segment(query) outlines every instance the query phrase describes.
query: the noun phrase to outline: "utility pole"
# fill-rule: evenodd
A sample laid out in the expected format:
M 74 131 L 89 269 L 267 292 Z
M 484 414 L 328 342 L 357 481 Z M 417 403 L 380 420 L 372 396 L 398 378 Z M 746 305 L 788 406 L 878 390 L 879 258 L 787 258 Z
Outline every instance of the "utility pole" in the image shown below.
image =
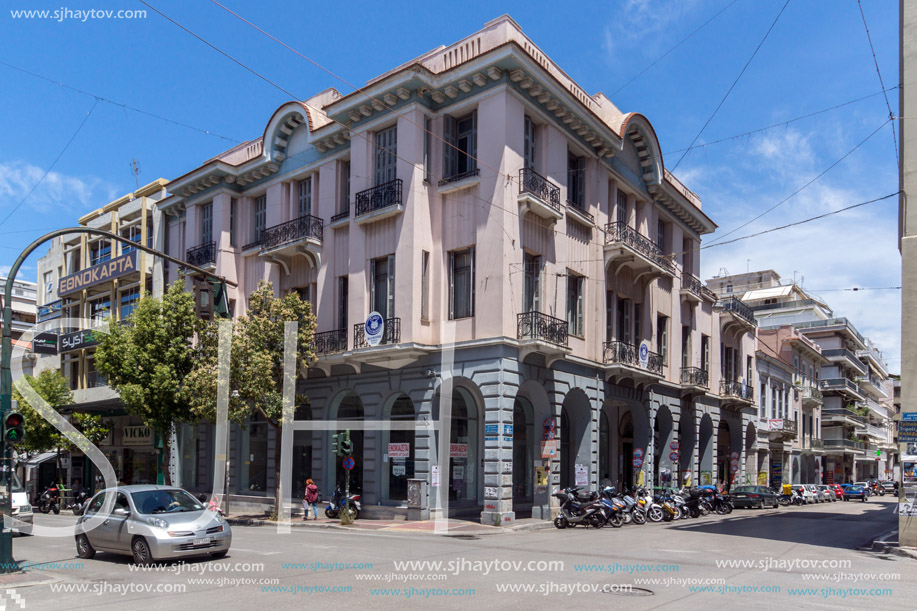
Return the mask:
M 11 370 L 12 348 L 12 291 L 16 276 L 23 263 L 38 247 L 56 237 L 73 233 L 83 233 L 102 236 L 167 260 L 194 272 L 227 284 L 236 284 L 205 270 L 147 246 L 141 242 L 134 242 L 108 231 L 86 227 L 75 227 L 53 231 L 33 241 L 15 260 L 9 271 L 4 289 L 2 303 L 2 344 L 0 344 L 0 421 L 5 422 L 7 414 L 12 411 L 12 381 Z M 12 530 L 6 527 L 5 521 L 0 527 L 0 573 L 17 572 L 12 555 Z M 0 456 L 9 465 L 5 478 L 7 485 L 6 493 L 0 499 L 0 509 L 4 516 L 11 516 L 11 491 L 10 487 L 12 466 L 8 460 L 11 449 L 5 438 L 0 437 Z
M 899 177 L 899 249 L 902 257 L 901 404 L 899 450 L 902 461 L 902 481 L 899 487 L 899 507 L 914 507 L 917 494 L 917 483 L 904 476 L 905 467 L 909 462 L 913 468 L 916 457 L 907 457 L 908 439 L 904 432 L 903 422 L 917 417 L 917 201 L 909 204 L 908 195 L 912 193 L 917 197 L 917 123 L 909 118 L 917 116 L 917 4 L 911 0 L 899 0 L 899 72 L 899 116 L 898 125 L 901 143 Z M 917 547 L 917 511 L 911 510 L 911 515 L 899 514 L 899 542 L 901 546 Z

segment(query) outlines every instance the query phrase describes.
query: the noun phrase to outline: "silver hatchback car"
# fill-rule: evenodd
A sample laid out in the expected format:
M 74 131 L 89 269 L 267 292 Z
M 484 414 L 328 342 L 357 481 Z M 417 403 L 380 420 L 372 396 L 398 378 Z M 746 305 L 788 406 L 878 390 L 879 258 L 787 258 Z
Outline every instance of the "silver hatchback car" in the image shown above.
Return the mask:
M 232 536 L 230 526 L 218 512 L 208 510 L 188 492 L 179 488 L 157 485 L 130 485 L 100 491 L 91 499 L 76 526 L 76 548 L 80 558 L 93 558 L 95 550 L 133 556 L 134 563 L 144 565 L 157 561 L 199 556 L 224 557 L 230 548 Z M 104 514 L 105 500 L 110 494 L 113 502 L 111 513 Z M 94 529 L 91 523 L 100 521 Z

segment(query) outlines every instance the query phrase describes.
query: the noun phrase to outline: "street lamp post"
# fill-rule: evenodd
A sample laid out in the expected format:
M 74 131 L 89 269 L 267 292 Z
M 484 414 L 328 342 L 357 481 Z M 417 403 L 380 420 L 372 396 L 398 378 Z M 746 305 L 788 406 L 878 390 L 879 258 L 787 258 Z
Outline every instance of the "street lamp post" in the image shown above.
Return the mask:
M 208 277 L 233 286 L 238 285 L 208 271 L 171 256 L 165 253 L 107 231 L 85 227 L 72 227 L 53 231 L 37 239 L 22 251 L 10 268 L 4 290 L 2 302 L 2 345 L 0 345 L 0 422 L 12 408 L 12 387 L 11 364 L 12 340 L 11 334 L 12 318 L 12 309 L 11 304 L 13 283 L 20 268 L 27 258 L 42 244 L 56 237 L 73 233 L 83 233 L 97 235 L 120 242 L 138 250 L 160 257 Z M 4 438 L 0 440 L 0 455 L 7 467 L 3 474 L 3 483 L 5 493 L 0 500 L 0 508 L 4 517 L 11 516 L 11 499 L 12 469 L 9 457 L 10 449 Z M 5 518 L 0 531 L 0 573 L 15 572 L 12 554 L 12 531 Z

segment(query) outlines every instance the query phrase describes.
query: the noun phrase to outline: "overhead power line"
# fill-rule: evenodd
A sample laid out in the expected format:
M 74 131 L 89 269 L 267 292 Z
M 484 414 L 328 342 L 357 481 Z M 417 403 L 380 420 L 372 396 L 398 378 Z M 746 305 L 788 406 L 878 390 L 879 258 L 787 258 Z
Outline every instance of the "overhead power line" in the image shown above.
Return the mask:
M 780 127 L 785 127 L 795 122 L 806 119 L 834 110 L 881 95 L 887 91 L 893 91 L 899 87 L 896 85 L 884 91 L 880 91 L 807 114 L 735 135 L 726 137 L 709 142 L 697 144 L 689 148 L 677 149 L 669 151 L 663 153 L 664 156 L 691 150 L 704 148 L 726 142 L 743 138 Z
M 38 187 L 53 169 L 57 163 L 75 139 L 82 129 L 95 109 L 99 101 L 97 98 L 90 109 L 83 118 L 78 127 L 52 162 L 39 179 L 19 202 L 0 222 L 0 227 L 19 209 Z
M 681 162 L 716 115 L 753 60 L 775 26 L 791 0 L 787 0 L 769 28 L 740 72 L 701 129 L 693 139 L 687 149 L 672 168 L 673 173 Z
M 611 98 L 624 89 L 661 61 L 680 46 L 691 38 L 729 8 L 735 4 L 738 0 L 734 0 L 727 5 L 715 14 L 684 38 L 664 53 L 629 80 L 611 94 Z
M 242 141 L 216 133 L 210 130 L 200 128 L 140 109 L 130 105 L 112 100 L 96 94 L 91 93 L 18 66 L 13 65 L 0 60 L 0 64 L 9 68 L 82 95 L 87 96 L 123 109 L 128 109 L 141 114 L 169 123 L 208 135 L 217 137 L 237 144 Z
M 878 63 L 876 54 L 864 13 L 861 0 L 858 0 L 859 9 L 869 44 L 880 85 L 885 93 L 885 88 L 884 83 Z M 896 158 L 896 162 L 899 162 L 899 155 L 894 123 L 891 128 Z M 884 94 L 885 101 L 888 112 L 889 121 L 895 118 L 891 108 L 887 93 Z

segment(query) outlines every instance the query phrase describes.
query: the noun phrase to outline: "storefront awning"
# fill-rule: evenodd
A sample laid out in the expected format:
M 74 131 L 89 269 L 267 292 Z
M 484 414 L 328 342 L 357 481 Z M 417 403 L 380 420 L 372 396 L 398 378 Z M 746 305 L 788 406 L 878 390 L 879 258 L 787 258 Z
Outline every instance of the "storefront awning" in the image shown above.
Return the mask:
M 39 464 L 48 460 L 55 459 L 58 453 L 55 452 L 45 452 L 38 454 L 25 461 L 21 461 L 20 464 L 26 466 L 35 466 Z

